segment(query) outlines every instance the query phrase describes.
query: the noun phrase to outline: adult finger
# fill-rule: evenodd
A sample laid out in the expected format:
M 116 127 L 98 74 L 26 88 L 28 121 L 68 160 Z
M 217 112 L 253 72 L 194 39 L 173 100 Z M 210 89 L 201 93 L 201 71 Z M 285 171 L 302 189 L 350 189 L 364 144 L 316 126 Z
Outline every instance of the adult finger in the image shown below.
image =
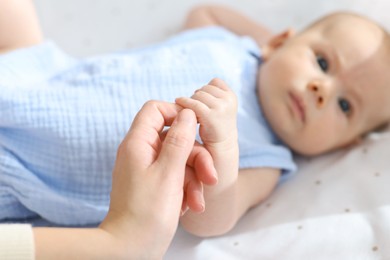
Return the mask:
M 144 167 L 149 167 L 156 159 L 161 146 L 160 133 L 165 126 L 171 125 L 174 119 L 182 108 L 182 107 L 172 103 L 157 101 L 148 101 L 143 106 L 134 119 L 131 127 L 120 146 L 121 150 L 130 151 L 133 153 L 131 158 L 144 164 Z M 133 147 L 137 147 L 137 149 L 133 149 Z
M 179 112 L 168 131 L 162 144 L 161 150 L 156 162 L 157 163 L 162 166 L 167 174 L 172 172 L 176 174 L 181 171 L 184 173 L 185 166 L 190 153 L 193 147 L 195 139 L 196 131 L 196 127 L 197 123 L 195 114 L 192 110 L 184 109 Z
M 213 185 L 217 184 L 218 180 L 218 176 L 215 168 L 213 159 L 211 155 L 205 147 L 196 141 L 187 161 L 187 165 L 194 168 L 197 178 L 202 182 L 207 185 Z
M 205 203 L 203 191 L 203 185 L 198 179 L 195 174 L 194 170 L 190 167 L 186 167 L 186 171 L 184 183 L 184 187 L 185 201 L 185 205 L 192 211 L 196 213 L 201 213 L 204 211 L 205 207 Z M 183 200 L 184 202 L 184 197 Z
M 182 110 L 182 107 L 176 104 L 167 102 L 151 100 L 145 103 L 134 119 L 130 129 L 129 133 L 136 131 L 146 132 L 160 133 L 164 126 L 168 126 L 172 124 L 173 121 L 176 117 L 179 111 Z
M 194 146 L 187 160 L 187 168 L 190 167 L 194 169 L 195 175 L 198 179 L 198 180 L 207 185 L 215 185 L 218 181 L 218 177 L 216 169 L 215 170 L 213 159 L 211 155 L 205 147 L 197 141 L 195 141 Z M 168 130 L 164 130 L 160 135 L 161 140 L 165 140 L 166 135 Z

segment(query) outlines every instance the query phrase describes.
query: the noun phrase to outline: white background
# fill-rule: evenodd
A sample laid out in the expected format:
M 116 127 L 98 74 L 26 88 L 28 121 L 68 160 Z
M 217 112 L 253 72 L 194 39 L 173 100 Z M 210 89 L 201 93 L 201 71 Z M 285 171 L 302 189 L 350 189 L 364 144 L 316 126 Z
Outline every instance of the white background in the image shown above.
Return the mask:
M 204 3 L 215 3 L 228 5 L 244 13 L 270 28 L 275 32 L 291 27 L 299 29 L 320 16 L 334 10 L 352 10 L 369 16 L 390 27 L 390 17 L 387 12 L 390 8 L 390 1 L 384 0 L 297 0 L 293 1 L 283 0 L 231 0 L 209 1 L 183 0 L 56 0 L 35 0 L 36 6 L 41 19 L 43 29 L 47 37 L 53 39 L 71 54 L 80 55 L 88 55 L 125 48 L 137 46 L 161 40 L 181 29 L 183 21 L 189 9 L 193 6 Z

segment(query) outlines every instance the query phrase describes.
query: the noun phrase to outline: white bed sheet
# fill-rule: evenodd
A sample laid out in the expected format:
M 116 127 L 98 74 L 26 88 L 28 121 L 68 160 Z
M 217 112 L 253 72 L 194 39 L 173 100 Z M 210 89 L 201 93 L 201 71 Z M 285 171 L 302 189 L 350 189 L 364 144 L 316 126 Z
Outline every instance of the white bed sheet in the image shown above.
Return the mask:
M 389 245 L 390 231 L 390 202 L 389 175 L 390 163 L 384 155 L 389 153 L 390 134 L 373 137 L 351 150 L 338 152 L 311 160 L 299 158 L 300 171 L 297 176 L 279 186 L 273 195 L 261 205 L 249 212 L 239 223 L 233 231 L 222 237 L 203 240 L 191 237 L 182 230 L 179 230 L 169 251 L 166 259 L 390 259 L 390 249 Z
M 390 259 L 390 162 L 389 158 L 390 144 L 390 131 L 379 134 L 375 134 L 355 147 L 313 159 L 297 158 L 300 169 L 296 177 L 278 186 L 270 198 L 247 214 L 230 233 L 222 237 L 206 239 L 195 238 L 179 228 L 172 244 L 166 255 L 165 259 Z M 178 31 L 190 7 L 196 4 L 208 2 L 227 4 L 240 10 L 268 26 L 276 32 L 290 26 L 298 29 L 319 16 L 334 10 L 351 10 L 365 14 L 382 23 L 386 29 L 390 27 L 390 2 L 386 0 L 369 1 L 365 0 L 338 0 L 318 1 L 306 0 L 286 1 L 278 0 L 268 1 L 232 0 L 210 1 L 182 0 L 184 1 L 170 0 L 161 1 L 155 0 L 134 1 L 118 0 L 35 0 L 45 35 L 54 40 L 69 53 L 78 56 L 83 56 L 143 45 L 161 40 Z

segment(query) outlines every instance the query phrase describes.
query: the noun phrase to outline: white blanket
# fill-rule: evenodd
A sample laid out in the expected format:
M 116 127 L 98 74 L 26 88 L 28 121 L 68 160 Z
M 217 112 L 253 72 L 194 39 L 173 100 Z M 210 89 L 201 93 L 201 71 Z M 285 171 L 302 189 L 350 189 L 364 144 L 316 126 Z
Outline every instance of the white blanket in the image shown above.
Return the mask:
M 222 237 L 207 239 L 196 238 L 179 229 L 165 259 L 318 259 L 390 259 L 390 161 L 387 157 L 390 153 L 390 131 L 372 135 L 362 143 L 352 148 L 319 157 L 314 159 L 298 158 L 300 169 L 296 177 L 278 186 L 275 192 L 264 203 L 250 211 L 231 232 Z M 188 10 L 194 5 L 206 1 L 188 0 L 107 1 L 85 0 L 35 0 L 46 37 L 53 39 L 71 54 L 83 56 L 142 45 L 158 41 L 178 31 Z M 336 10 L 352 10 L 369 16 L 383 24 L 385 28 L 390 28 L 390 17 L 388 13 L 390 1 L 384 0 L 339 0 L 317 1 L 308 0 L 278 1 L 221 0 L 208 2 L 227 4 L 243 12 L 277 32 L 288 27 L 301 28 L 309 22 L 326 13 Z
M 299 158 L 300 172 L 295 178 L 280 185 L 272 196 L 261 205 L 251 210 L 239 223 L 233 231 L 222 237 L 202 240 L 194 238 L 187 234 L 183 230 L 179 230 L 173 244 L 168 253 L 167 259 L 352 259 L 390 259 L 390 191 L 389 187 L 390 179 L 390 160 L 386 159 L 389 150 L 390 133 L 379 137 L 371 138 L 353 149 L 330 154 L 316 159 Z

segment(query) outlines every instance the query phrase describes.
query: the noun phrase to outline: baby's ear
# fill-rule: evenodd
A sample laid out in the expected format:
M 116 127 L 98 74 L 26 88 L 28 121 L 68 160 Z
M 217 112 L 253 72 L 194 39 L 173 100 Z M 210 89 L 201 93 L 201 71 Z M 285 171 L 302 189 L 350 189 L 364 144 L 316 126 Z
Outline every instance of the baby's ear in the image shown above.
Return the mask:
M 273 53 L 276 50 L 280 47 L 289 39 L 295 34 L 294 30 L 291 28 L 288 29 L 272 37 L 271 38 L 262 48 L 262 56 L 263 60 L 267 60 Z

